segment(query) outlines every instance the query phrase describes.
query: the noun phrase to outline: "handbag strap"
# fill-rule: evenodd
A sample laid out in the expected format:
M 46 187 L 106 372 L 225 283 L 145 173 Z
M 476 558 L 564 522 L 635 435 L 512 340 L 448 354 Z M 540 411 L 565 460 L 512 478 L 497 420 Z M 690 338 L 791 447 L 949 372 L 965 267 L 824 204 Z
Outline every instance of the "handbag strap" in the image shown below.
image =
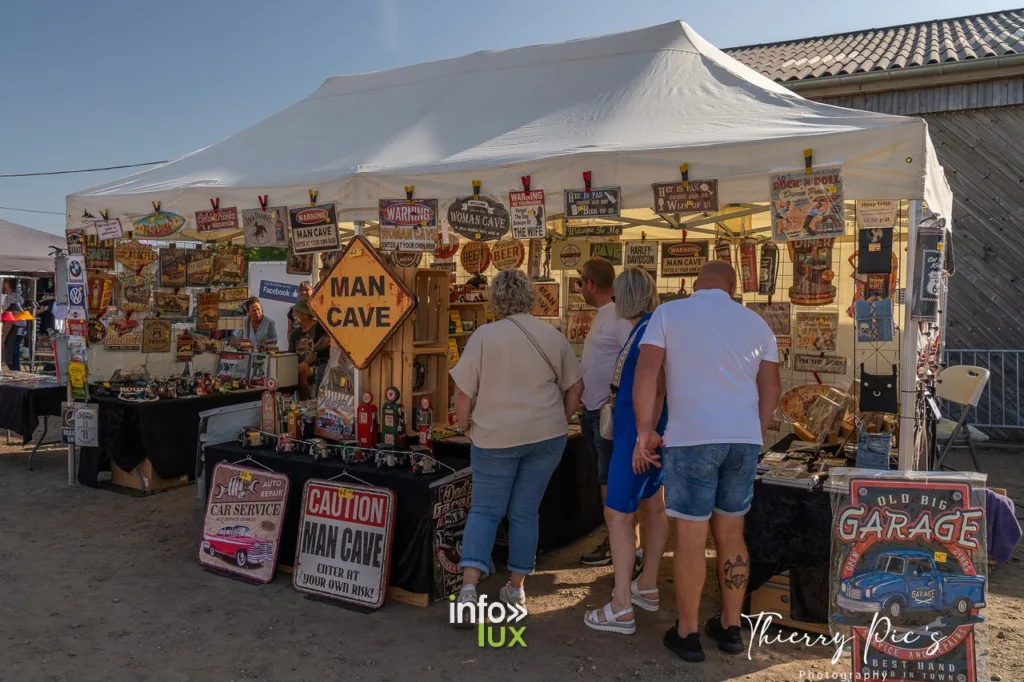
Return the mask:
M 616 394 L 621 380 L 621 375 L 625 362 L 635 343 L 639 334 L 647 325 L 650 320 L 643 320 L 633 331 L 618 356 L 611 380 L 611 393 L 613 397 Z
M 504 318 L 512 322 L 520 329 L 543 359 L 553 374 L 555 379 L 555 384 L 559 383 L 559 375 L 551 361 L 541 348 L 530 332 L 517 320 L 512 317 Z

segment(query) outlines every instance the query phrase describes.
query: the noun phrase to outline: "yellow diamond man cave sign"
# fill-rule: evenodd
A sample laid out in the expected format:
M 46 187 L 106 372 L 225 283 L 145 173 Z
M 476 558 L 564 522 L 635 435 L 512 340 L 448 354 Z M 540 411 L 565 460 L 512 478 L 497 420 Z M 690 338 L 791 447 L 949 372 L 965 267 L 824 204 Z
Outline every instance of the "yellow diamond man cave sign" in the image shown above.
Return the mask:
M 310 308 L 330 336 L 342 349 L 357 368 L 365 369 L 390 337 L 415 309 L 415 295 L 394 273 L 364 237 L 356 236 L 349 243 L 328 276 L 315 289 L 309 301 Z

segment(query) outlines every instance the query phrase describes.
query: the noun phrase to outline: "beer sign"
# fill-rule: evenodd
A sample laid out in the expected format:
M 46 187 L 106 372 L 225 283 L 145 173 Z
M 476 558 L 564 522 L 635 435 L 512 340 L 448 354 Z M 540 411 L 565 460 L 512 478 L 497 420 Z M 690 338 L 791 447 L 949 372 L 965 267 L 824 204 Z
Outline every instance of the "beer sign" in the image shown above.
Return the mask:
M 525 250 L 521 241 L 513 240 L 498 240 L 491 248 L 491 256 L 494 267 L 500 271 L 515 269 L 519 268 L 525 257 Z
M 665 242 L 661 244 L 661 276 L 693 276 L 698 275 L 701 269 L 708 259 L 709 246 L 707 240 L 700 240 L 677 243 Z
M 296 254 L 306 254 L 322 251 L 333 251 L 338 249 L 340 245 L 340 238 L 337 225 L 336 212 L 334 203 L 316 205 L 304 208 L 294 208 L 290 210 L 292 252 Z
M 565 208 L 565 219 L 571 219 L 619 217 L 621 212 L 620 196 L 621 192 L 620 187 L 606 187 L 589 190 L 564 190 Z
M 341 257 L 324 280 L 315 289 L 309 301 L 309 306 L 323 327 L 358 369 L 365 369 L 391 336 L 413 312 L 416 303 L 414 294 L 395 274 L 364 236 L 355 236 L 346 247 Z
M 379 202 L 379 227 L 380 247 L 382 251 L 434 251 L 437 246 L 438 235 L 437 224 L 438 201 L 434 199 L 420 200 L 382 199 Z

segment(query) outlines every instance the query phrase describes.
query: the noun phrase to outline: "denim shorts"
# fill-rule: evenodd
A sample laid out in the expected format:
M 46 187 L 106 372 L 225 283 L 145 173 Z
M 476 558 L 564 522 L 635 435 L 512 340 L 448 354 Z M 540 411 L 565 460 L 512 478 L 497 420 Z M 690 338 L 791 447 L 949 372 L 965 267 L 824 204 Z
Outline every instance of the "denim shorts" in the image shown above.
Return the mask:
M 669 516 L 686 520 L 701 521 L 709 519 L 713 513 L 731 516 L 742 516 L 749 511 L 753 497 L 753 490 L 760 445 L 721 443 L 667 448 L 663 457 L 666 512 Z
M 609 467 L 614 447 L 613 441 L 603 438 L 600 433 L 600 409 L 594 410 L 583 409 L 581 423 L 581 431 L 594 459 L 598 475 L 598 481 L 601 486 L 607 485 Z

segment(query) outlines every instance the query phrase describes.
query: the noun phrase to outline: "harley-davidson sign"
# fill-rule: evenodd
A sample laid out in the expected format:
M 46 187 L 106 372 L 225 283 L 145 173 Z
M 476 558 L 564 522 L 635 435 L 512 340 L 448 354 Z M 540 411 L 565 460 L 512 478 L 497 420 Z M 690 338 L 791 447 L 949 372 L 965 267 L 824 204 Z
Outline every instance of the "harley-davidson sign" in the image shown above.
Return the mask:
M 322 251 L 334 251 L 340 247 L 340 238 L 337 226 L 335 204 L 329 203 L 303 208 L 294 208 L 290 210 L 292 252 L 296 254 L 304 254 Z
M 437 199 L 418 200 L 380 199 L 379 204 L 379 222 L 380 248 L 384 251 L 433 251 L 437 245 L 437 223 L 438 203 Z
M 447 212 L 448 225 L 457 233 L 473 241 L 489 241 L 498 240 L 510 230 L 510 216 L 500 198 L 495 195 L 481 195 L 458 198 L 449 205 Z
M 697 275 L 708 259 L 709 247 L 707 239 L 677 243 L 664 242 L 661 246 L 661 276 L 688 276 Z

